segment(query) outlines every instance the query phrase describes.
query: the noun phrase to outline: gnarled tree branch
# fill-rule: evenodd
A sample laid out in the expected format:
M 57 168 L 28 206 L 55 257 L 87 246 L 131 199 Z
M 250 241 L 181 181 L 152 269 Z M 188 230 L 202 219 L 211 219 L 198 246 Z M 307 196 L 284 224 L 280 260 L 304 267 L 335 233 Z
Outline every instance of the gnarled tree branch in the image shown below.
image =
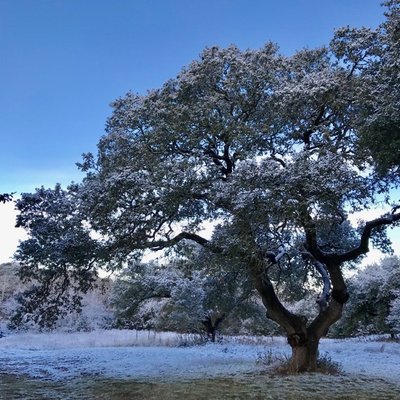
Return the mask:
M 194 233 L 186 232 L 182 232 L 174 237 L 168 240 L 162 240 L 147 242 L 142 245 L 144 249 L 145 248 L 151 249 L 156 251 L 171 247 L 183 240 L 190 240 L 196 242 L 202 246 L 206 246 L 210 241 Z
M 317 304 L 319 305 L 320 311 L 321 311 L 325 310 L 328 304 L 330 298 L 330 294 L 331 284 L 329 275 L 325 265 L 322 263 L 316 260 L 314 260 L 314 264 L 316 268 L 320 274 L 323 281 L 323 289 L 321 294 L 317 300 Z
M 344 253 L 337 255 L 337 262 L 341 263 L 354 260 L 361 255 L 366 254 L 369 250 L 369 241 L 374 229 L 378 228 L 385 225 L 390 225 L 400 220 L 400 213 L 388 214 L 376 219 L 366 222 L 362 231 L 361 237 L 359 245 L 355 248 L 348 251 Z

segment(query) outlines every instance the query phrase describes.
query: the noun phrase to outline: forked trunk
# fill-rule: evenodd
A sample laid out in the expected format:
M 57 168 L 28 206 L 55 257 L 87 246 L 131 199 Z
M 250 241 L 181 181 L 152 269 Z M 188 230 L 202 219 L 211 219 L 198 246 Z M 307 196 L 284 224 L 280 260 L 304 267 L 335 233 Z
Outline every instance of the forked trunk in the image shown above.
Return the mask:
M 334 288 L 330 294 L 329 303 L 323 308 L 312 322 L 308 323 L 306 318 L 300 315 L 296 315 L 288 311 L 279 300 L 275 292 L 272 284 L 266 275 L 254 275 L 254 282 L 256 287 L 267 310 L 267 317 L 278 323 L 287 334 L 288 342 L 292 349 L 292 356 L 289 362 L 289 372 L 294 373 L 307 371 L 312 372 L 317 371 L 318 347 L 320 338 L 326 335 L 331 325 L 339 319 L 342 313 L 343 305 L 347 300 L 348 296 L 344 283 L 340 290 Z
M 320 338 L 326 335 L 332 324 L 339 320 L 342 314 L 343 306 L 349 297 L 341 269 L 342 262 L 347 261 L 334 254 L 325 254 L 319 249 L 316 239 L 316 233 L 310 216 L 308 217 L 306 234 L 308 255 L 321 275 L 323 282 L 323 292 L 317 302 L 319 306 L 319 313 L 309 324 L 306 317 L 294 314 L 287 309 L 278 298 L 271 280 L 268 275 L 269 265 L 278 263 L 278 255 L 268 253 L 267 258 L 261 250 L 254 251 L 248 260 L 249 270 L 252 276 L 255 288 L 258 292 L 267 311 L 267 317 L 280 325 L 287 335 L 289 344 L 292 348 L 292 356 L 289 362 L 289 372 L 295 373 L 308 371 L 313 372 L 317 370 L 318 348 Z M 252 234 L 247 234 L 250 242 Z M 248 232 L 252 232 L 249 227 Z

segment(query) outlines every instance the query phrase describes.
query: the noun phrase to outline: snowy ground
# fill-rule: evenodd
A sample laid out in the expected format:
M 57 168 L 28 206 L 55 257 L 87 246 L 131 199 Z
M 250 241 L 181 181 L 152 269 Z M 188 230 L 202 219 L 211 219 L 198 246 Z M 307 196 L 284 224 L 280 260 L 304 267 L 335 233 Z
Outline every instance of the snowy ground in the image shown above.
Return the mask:
M 173 333 L 156 334 L 152 332 L 119 331 L 113 330 L 87 333 L 13 334 L 0 338 L 0 373 L 29 376 L 38 379 L 57 381 L 86 376 L 95 376 L 120 379 L 130 378 L 139 379 L 186 379 L 225 376 L 258 371 L 265 367 L 256 362 L 261 353 L 288 354 L 290 350 L 284 338 L 225 338 L 222 343 L 188 347 L 179 347 L 186 340 Z M 376 341 L 371 338 L 342 340 L 324 339 L 319 347 L 322 354 L 328 354 L 332 360 L 341 363 L 345 373 L 368 377 L 381 378 L 400 385 L 400 343 Z

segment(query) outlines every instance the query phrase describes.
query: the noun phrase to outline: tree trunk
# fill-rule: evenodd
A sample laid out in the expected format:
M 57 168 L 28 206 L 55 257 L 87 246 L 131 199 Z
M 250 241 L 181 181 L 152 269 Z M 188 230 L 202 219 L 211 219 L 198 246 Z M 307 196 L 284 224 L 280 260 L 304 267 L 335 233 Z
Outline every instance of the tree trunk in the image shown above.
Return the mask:
M 289 372 L 295 373 L 308 371 L 313 372 L 317 370 L 318 348 L 320 338 L 326 335 L 332 324 L 339 320 L 342 314 L 343 306 L 349 298 L 346 286 L 340 266 L 344 260 L 335 254 L 325 254 L 318 247 L 315 228 L 310 217 L 311 224 L 307 221 L 306 237 L 307 241 L 305 248 L 311 255 L 315 266 L 322 276 L 324 286 L 323 293 L 318 302 L 320 309 L 318 315 L 310 323 L 305 316 L 293 314 L 280 301 L 275 291 L 273 283 L 268 275 L 268 268 L 270 264 L 274 264 L 278 262 L 277 256 L 272 253 L 267 254 L 258 248 L 252 237 L 251 228 L 247 228 L 247 243 L 253 243 L 254 251 L 249 251 L 248 266 L 256 289 L 260 296 L 267 311 L 267 317 L 277 323 L 286 333 L 288 342 L 292 349 L 292 356 L 289 362 Z
M 288 342 L 292 348 L 292 355 L 289 361 L 289 365 L 288 372 L 292 373 L 303 372 L 315 372 L 317 368 L 318 352 L 319 339 L 313 334 L 310 334 L 305 337 L 301 337 L 298 335 L 292 335 L 288 337 Z
M 205 328 L 208 338 L 214 343 L 216 338 L 216 334 L 219 327 L 225 317 L 225 314 L 215 318 L 215 320 L 211 317 L 213 316 L 208 316 L 202 321 L 201 321 Z
M 266 274 L 258 273 L 255 267 L 251 270 L 253 273 L 253 278 L 255 286 L 267 310 L 267 317 L 278 323 L 285 331 L 288 338 L 288 342 L 292 349 L 292 356 L 289 362 L 289 372 L 293 373 L 310 371 L 308 372 L 313 372 L 317 370 L 318 348 L 320 338 L 326 335 L 331 325 L 341 317 L 343 305 L 348 299 L 347 289 L 342 279 L 333 279 L 334 284 L 333 289 L 329 297 L 329 303 L 321 309 L 318 315 L 311 323 L 307 323 L 307 319 L 300 315 L 296 315 L 288 311 L 279 300 L 274 290 L 272 283 Z M 330 276 L 334 276 L 337 271 L 334 266 L 330 266 Z
M 215 343 L 216 333 L 215 329 L 213 329 L 211 333 L 211 342 L 214 343 Z

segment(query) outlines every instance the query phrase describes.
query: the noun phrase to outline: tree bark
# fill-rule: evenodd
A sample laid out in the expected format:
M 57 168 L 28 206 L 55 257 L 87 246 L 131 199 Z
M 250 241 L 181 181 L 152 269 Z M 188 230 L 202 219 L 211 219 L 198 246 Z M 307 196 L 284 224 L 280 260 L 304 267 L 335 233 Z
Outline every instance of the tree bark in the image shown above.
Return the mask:
M 288 337 L 288 341 L 291 346 L 292 350 L 292 355 L 289 361 L 289 365 L 288 372 L 292 373 L 303 372 L 315 372 L 317 369 L 319 338 L 311 332 L 307 332 L 307 335 L 304 337 L 300 337 L 297 335 L 292 335 Z

